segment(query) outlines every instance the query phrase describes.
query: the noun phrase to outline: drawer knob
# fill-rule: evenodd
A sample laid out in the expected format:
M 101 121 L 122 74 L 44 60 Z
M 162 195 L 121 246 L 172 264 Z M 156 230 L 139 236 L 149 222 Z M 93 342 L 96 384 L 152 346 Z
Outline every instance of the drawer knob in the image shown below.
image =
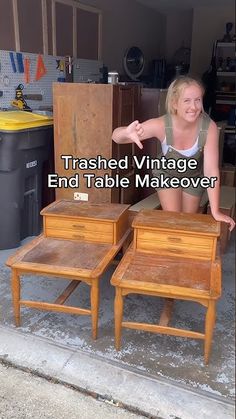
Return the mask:
M 177 237 L 168 237 L 168 240 L 172 242 L 178 243 L 182 241 L 181 238 Z
M 74 234 L 71 236 L 76 239 L 84 239 L 84 235 Z
M 183 250 L 182 249 L 172 248 L 168 248 L 168 251 L 175 254 L 182 254 L 183 252 Z
M 82 225 L 73 224 L 72 227 L 78 229 L 84 229 L 85 227 L 86 226 Z

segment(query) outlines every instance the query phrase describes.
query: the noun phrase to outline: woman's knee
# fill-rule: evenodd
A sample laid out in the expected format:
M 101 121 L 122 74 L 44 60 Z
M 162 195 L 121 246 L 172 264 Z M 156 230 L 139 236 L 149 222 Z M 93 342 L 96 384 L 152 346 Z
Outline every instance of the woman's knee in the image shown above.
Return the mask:
M 160 202 L 162 209 L 163 210 L 168 211 L 172 211 L 181 212 L 182 206 L 181 191 L 177 189 L 160 189 L 157 191 Z
M 200 205 L 201 196 L 194 195 L 184 192 L 182 194 L 182 212 L 189 213 L 197 213 L 199 209 Z

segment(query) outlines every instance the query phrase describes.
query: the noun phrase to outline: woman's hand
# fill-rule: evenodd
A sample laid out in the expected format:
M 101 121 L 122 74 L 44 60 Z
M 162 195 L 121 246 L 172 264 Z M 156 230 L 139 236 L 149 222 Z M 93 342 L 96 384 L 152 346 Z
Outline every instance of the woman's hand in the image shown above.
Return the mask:
M 217 221 L 224 222 L 228 224 L 229 226 L 229 230 L 231 231 L 233 230 L 235 226 L 235 222 L 231 217 L 224 214 L 220 212 L 216 212 L 218 213 L 212 214 L 214 219 Z
M 127 138 L 133 142 L 141 149 L 143 149 L 143 146 L 141 142 L 141 139 L 144 132 L 142 125 L 139 123 L 140 122 L 136 120 L 126 127 L 126 134 Z

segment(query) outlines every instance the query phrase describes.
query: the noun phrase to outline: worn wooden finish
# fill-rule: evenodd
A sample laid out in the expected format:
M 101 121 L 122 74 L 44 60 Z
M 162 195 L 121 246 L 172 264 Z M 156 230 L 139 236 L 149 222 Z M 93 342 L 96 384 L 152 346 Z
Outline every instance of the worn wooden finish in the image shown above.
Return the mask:
M 79 240 L 85 242 L 104 243 L 117 244 L 128 229 L 127 210 L 127 205 L 107 204 L 91 204 L 82 202 L 78 202 L 66 200 L 60 200 L 53 203 L 41 211 L 44 221 L 45 236 L 48 237 L 60 238 L 72 240 Z
M 98 278 L 95 278 L 92 283 L 90 294 L 91 304 L 92 327 L 92 335 L 93 339 L 96 339 L 97 337 L 98 320 L 99 300 L 99 283 Z
M 205 340 L 205 362 L 208 363 L 215 320 L 215 303 L 221 294 L 221 262 L 216 253 L 216 240 L 220 233 L 219 224 L 210 215 L 196 214 L 183 214 L 161 211 L 142 210 L 135 218 L 133 222 L 134 232 L 134 240 L 125 254 L 112 277 L 111 282 L 116 288 L 115 309 L 115 341 L 116 349 L 120 349 L 121 333 L 121 327 L 143 330 L 151 332 L 200 339 Z M 123 297 L 132 293 L 162 297 L 166 299 L 163 311 L 158 324 L 137 323 L 132 321 L 122 321 L 123 311 Z M 197 332 L 168 326 L 173 308 L 173 303 L 175 299 L 194 301 L 204 306 L 207 310 L 205 328 L 205 333 Z
M 133 223 L 133 227 L 147 230 L 172 231 L 183 233 L 187 232 L 191 234 L 198 235 L 213 237 L 218 237 L 220 230 L 219 224 L 210 216 L 202 214 L 191 214 L 167 211 L 154 211 L 142 210 L 135 219 Z
M 219 223 L 216 223 L 212 217 L 201 214 L 189 214 L 160 211 L 142 210 L 134 220 L 132 225 L 135 229 L 135 247 L 140 251 L 146 251 L 170 256 L 174 254 L 177 257 L 187 257 L 199 259 L 210 259 L 214 260 L 215 256 L 217 239 L 220 233 L 219 227 Z
M 157 209 L 161 209 L 161 205 L 158 196 L 157 192 L 153 193 L 152 193 L 129 208 L 129 221 L 131 225 L 132 223 L 134 218 L 137 214 L 140 211 L 145 209 L 148 210 Z M 206 191 L 203 194 L 200 202 L 199 213 L 206 213 L 207 211 L 208 199 L 208 195 Z
M 187 331 L 180 329 L 162 326 L 160 325 L 149 324 L 133 322 L 122 322 L 122 326 L 126 328 L 131 329 L 144 330 L 149 332 L 156 333 L 166 334 L 174 336 L 188 337 L 198 339 L 204 339 L 204 334 L 196 332 L 191 331 Z
M 15 319 L 15 323 L 17 327 L 18 326 L 20 325 L 20 302 L 19 304 L 20 298 L 20 279 L 18 273 L 16 269 L 12 270 L 12 289 L 13 303 L 13 307 Z
M 206 315 L 205 324 L 205 347 L 204 349 L 205 363 L 208 364 L 210 351 L 211 351 L 212 340 L 214 327 L 215 325 L 216 314 L 215 301 L 213 300 L 209 300 L 209 302 Z
M 166 98 L 167 90 L 160 89 L 156 88 L 141 88 L 140 114 L 140 121 L 143 122 L 149 119 L 154 118 L 160 117 L 166 113 L 165 108 L 165 102 Z M 161 143 L 155 138 L 151 138 L 147 141 L 143 141 L 143 150 L 137 150 L 137 154 L 140 158 L 144 155 L 149 156 L 152 158 L 156 158 L 161 152 Z M 146 188 L 139 187 L 139 199 L 145 199 L 148 195 L 153 194 L 153 188 L 149 187 L 144 187 Z M 145 167 L 139 170 L 141 176 L 148 174 L 151 178 L 153 175 L 152 170 Z
M 64 303 L 69 297 L 77 287 L 80 283 L 82 281 L 78 281 L 74 280 L 70 282 L 70 283 L 63 292 L 55 301 L 54 303 L 57 304 L 64 304 Z
M 21 306 L 26 306 L 31 308 L 35 308 L 40 310 L 53 311 L 68 313 L 72 314 L 89 315 L 91 314 L 91 310 L 85 309 L 69 306 L 65 306 L 61 304 L 49 303 L 41 302 L 26 300 L 21 300 L 20 303 Z
M 129 207 L 129 222 L 131 226 L 133 221 L 133 220 L 140 210 L 147 209 L 161 209 L 161 207 L 157 192 L 151 194 L 145 198 L 141 200 L 135 204 Z
M 117 350 L 121 349 L 120 348 L 121 338 L 121 332 L 123 313 L 123 300 L 122 291 L 120 287 L 116 287 L 116 292 L 114 304 L 115 326 L 115 345 Z
M 12 268 L 12 293 L 15 321 L 16 325 L 20 326 L 20 307 L 25 306 L 38 309 L 83 315 L 91 315 L 92 327 L 92 335 L 95 340 L 97 336 L 99 303 L 99 285 L 100 277 L 122 247 L 129 238 L 130 232 L 128 228 L 128 205 L 113 204 L 99 205 L 69 201 L 56 201 L 44 209 L 42 213 L 44 220 L 44 234 L 43 234 L 24 246 L 8 259 L 6 263 Z M 24 274 L 46 275 L 56 280 L 60 278 L 65 278 L 71 281 L 64 291 L 53 303 L 38 301 L 23 300 L 20 296 L 20 276 Z M 90 295 L 91 309 L 63 305 L 68 298 L 81 282 L 86 282 L 91 288 Z M 81 234 L 71 240 L 69 233 L 74 230 L 75 226 L 81 228 Z M 67 232 L 63 238 L 59 238 L 61 230 Z M 52 236 L 49 237 L 48 230 Z M 104 237 L 110 239 L 105 241 Z M 37 285 L 37 276 L 35 280 Z
M 121 192 L 122 187 L 117 187 L 107 188 L 103 187 L 97 188 L 93 186 L 89 188 L 84 174 L 92 173 L 97 177 L 103 177 L 107 173 L 109 177 L 113 177 L 117 173 L 125 178 L 127 172 L 132 169 L 131 165 L 124 170 L 101 167 L 101 169 L 90 169 L 72 168 L 66 169 L 63 161 L 60 155 L 70 155 L 75 158 L 84 159 L 95 159 L 100 155 L 106 160 L 113 158 L 118 160 L 127 156 L 133 156 L 135 148 L 134 144 L 119 145 L 111 141 L 111 136 L 114 129 L 119 126 L 127 125 L 138 118 L 140 89 L 139 87 L 129 85 L 125 86 L 106 84 L 70 83 L 56 83 L 53 87 L 54 133 L 55 167 L 55 171 L 59 176 L 72 177 L 76 172 L 79 176 L 79 186 L 75 188 L 56 188 L 56 199 L 74 199 L 74 193 L 79 192 L 88 194 L 88 202 L 102 203 L 117 202 L 123 203 Z M 132 193 L 129 198 L 134 200 L 134 187 L 131 185 Z
M 146 231 L 143 229 L 138 229 L 137 234 L 137 250 L 143 251 L 156 252 L 163 255 L 171 255 L 175 254 L 179 257 L 188 257 L 195 258 L 210 259 L 212 255 L 212 248 L 214 244 L 214 239 L 208 237 L 203 239 L 192 234 L 191 235 L 185 234 L 181 234 L 177 232 L 171 232 L 168 234 L 167 232 L 151 231 Z

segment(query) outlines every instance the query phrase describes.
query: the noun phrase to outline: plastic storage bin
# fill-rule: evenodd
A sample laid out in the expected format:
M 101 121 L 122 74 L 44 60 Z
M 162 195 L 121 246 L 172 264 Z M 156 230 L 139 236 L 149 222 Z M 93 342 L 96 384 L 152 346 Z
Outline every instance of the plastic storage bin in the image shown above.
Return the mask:
M 52 117 L 21 111 L 9 111 L 5 112 L 0 112 L 0 249 L 7 249 L 19 246 L 21 240 L 28 236 L 40 234 L 41 228 L 41 220 L 40 211 L 42 208 L 42 189 L 43 171 L 44 163 L 48 161 L 52 157 L 53 143 L 53 121 Z

